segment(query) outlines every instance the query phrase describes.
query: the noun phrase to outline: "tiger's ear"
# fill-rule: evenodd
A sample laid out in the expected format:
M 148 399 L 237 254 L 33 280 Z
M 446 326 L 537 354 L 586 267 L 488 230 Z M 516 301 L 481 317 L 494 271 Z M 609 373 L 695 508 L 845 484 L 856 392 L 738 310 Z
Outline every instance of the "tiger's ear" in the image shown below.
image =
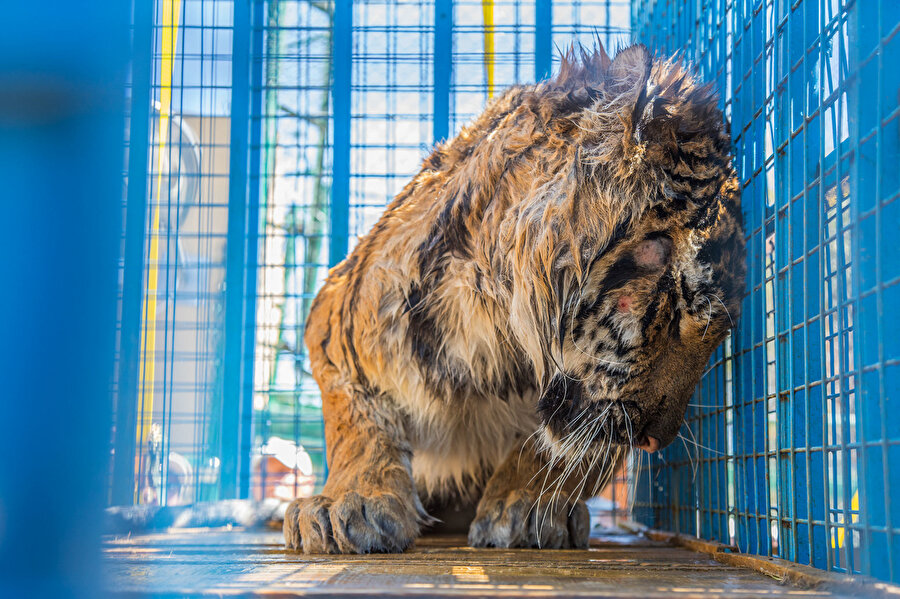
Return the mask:
M 643 109 L 647 101 L 647 84 L 650 78 L 652 66 L 652 55 L 644 44 L 637 44 L 618 52 L 609 69 L 609 90 L 621 99 L 624 109 L 620 114 L 624 128 L 622 143 L 626 162 L 632 164 L 633 160 L 640 157 L 639 142 L 636 135 Z
M 635 44 L 618 52 L 608 70 L 610 90 L 617 94 L 626 94 L 631 92 L 637 95 L 644 89 L 651 73 L 652 55 L 644 44 Z

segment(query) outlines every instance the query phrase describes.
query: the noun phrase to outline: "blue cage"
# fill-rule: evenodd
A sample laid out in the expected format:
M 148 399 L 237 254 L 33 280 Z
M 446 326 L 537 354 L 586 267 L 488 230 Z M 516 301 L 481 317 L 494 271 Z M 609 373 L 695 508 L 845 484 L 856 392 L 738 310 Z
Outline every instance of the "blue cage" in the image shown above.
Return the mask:
M 340 261 L 417 168 L 433 143 L 452 135 L 499 89 L 516 82 L 539 80 L 553 71 L 560 47 L 598 39 L 611 49 L 635 39 L 662 53 L 678 52 L 718 87 L 734 140 L 736 168 L 742 185 L 749 266 L 743 314 L 737 328 L 715 355 L 688 411 L 681 441 L 645 462 L 630 483 L 634 519 L 652 527 L 716 540 L 746 552 L 776 556 L 826 569 L 900 580 L 900 511 L 890 503 L 890 487 L 900 488 L 900 420 L 890 412 L 900 379 L 900 323 L 888 308 L 900 297 L 900 259 L 887 240 L 900 231 L 898 133 L 900 129 L 900 70 L 888 67 L 900 60 L 900 3 L 890 0 L 727 0 L 469 1 L 153 0 L 134 6 L 117 357 L 109 503 L 171 506 L 233 498 L 284 499 L 315 491 L 327 475 L 318 390 L 310 376 L 302 342 L 305 314 L 329 267 Z
M 898 133 L 900 129 L 900 74 L 889 65 L 900 56 L 900 3 L 889 0 L 715 1 L 682 2 L 648 0 L 632 4 L 634 35 L 663 53 L 680 51 L 707 79 L 717 83 L 731 128 L 737 172 L 742 185 L 748 252 L 748 278 L 741 322 L 713 360 L 688 412 L 685 442 L 652 459 L 637 487 L 636 516 L 652 526 L 718 540 L 746 552 L 776 556 L 821 568 L 894 580 L 900 579 L 900 512 L 889 494 L 900 485 L 899 420 L 889 406 L 900 390 L 898 321 L 889 308 L 900 296 L 900 258 L 888 239 L 900 231 Z

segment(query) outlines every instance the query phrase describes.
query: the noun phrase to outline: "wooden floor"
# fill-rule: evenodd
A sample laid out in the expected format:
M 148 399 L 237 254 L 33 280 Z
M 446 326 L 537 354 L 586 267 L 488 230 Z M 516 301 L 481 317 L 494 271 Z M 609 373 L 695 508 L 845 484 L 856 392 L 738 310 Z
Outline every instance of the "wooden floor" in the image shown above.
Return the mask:
M 421 540 L 405 554 L 356 556 L 307 556 L 283 550 L 280 532 L 249 532 L 237 530 L 188 529 L 160 534 L 106 539 L 105 547 L 108 588 L 118 597 L 146 596 L 347 597 L 423 597 L 446 596 L 483 597 L 613 597 L 646 599 L 676 597 L 838 597 L 835 593 L 789 586 L 749 569 L 725 565 L 703 554 L 624 533 L 595 538 L 589 551 L 470 549 L 462 537 L 429 537 Z

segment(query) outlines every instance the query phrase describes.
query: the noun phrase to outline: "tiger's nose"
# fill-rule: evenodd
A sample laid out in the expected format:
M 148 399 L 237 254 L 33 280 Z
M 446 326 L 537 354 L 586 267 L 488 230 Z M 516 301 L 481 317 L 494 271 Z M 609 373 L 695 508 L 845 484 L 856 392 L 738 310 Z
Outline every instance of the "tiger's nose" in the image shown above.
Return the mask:
M 659 440 L 654 437 L 650 436 L 646 436 L 641 439 L 639 443 L 635 445 L 638 448 L 648 452 L 649 453 L 654 453 L 660 449 L 660 444 Z

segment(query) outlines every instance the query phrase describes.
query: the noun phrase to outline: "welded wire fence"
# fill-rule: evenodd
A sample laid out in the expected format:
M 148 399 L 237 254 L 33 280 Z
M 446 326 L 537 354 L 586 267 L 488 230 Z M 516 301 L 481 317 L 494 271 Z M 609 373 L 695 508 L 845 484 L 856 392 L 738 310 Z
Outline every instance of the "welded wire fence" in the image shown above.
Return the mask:
M 900 299 L 900 260 L 889 242 L 898 231 L 898 151 L 900 63 L 900 4 L 889 0 L 745 0 L 463 1 L 154 0 L 135 4 L 120 312 L 118 368 L 110 502 L 173 505 L 235 497 L 291 499 L 320 489 L 326 475 L 320 400 L 302 344 L 304 316 L 329 267 L 339 262 L 418 167 L 434 142 L 451 136 L 506 85 L 550 75 L 560 48 L 600 38 L 609 49 L 635 38 L 662 54 L 679 50 L 719 90 L 734 140 L 736 169 L 742 185 L 749 264 L 747 291 L 739 326 L 713 357 L 676 444 L 648 461 L 636 483 L 635 517 L 649 525 L 735 544 L 743 551 L 778 556 L 828 569 L 900 578 L 900 515 L 889 499 L 895 471 L 900 473 L 900 421 L 889 410 L 900 380 L 900 322 L 890 307 Z
M 636 518 L 654 527 L 715 539 L 753 553 L 777 556 L 821 568 L 900 579 L 900 503 L 891 501 L 891 491 L 900 489 L 900 420 L 890 407 L 900 396 L 900 322 L 891 307 L 900 299 L 900 257 L 891 240 L 900 232 L 898 134 L 900 130 L 900 71 L 894 67 L 900 57 L 900 4 L 891 0 L 700 0 L 696 1 L 644 0 L 633 4 L 632 21 L 635 37 L 660 52 L 681 51 L 706 79 L 716 82 L 731 126 L 737 173 L 742 185 L 749 274 L 740 325 L 713 359 L 688 411 L 681 441 L 650 460 L 637 484 Z

